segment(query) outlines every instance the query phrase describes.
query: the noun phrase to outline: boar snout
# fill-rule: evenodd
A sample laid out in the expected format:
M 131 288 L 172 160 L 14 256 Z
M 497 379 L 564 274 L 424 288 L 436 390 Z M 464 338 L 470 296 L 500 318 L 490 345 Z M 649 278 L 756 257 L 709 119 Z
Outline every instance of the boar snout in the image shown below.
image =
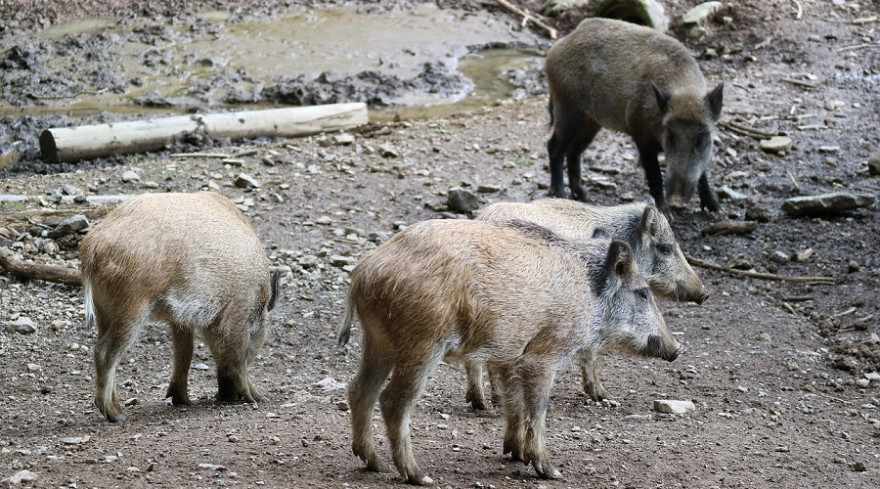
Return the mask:
M 691 300 L 697 304 L 701 305 L 711 296 L 711 292 L 707 287 L 703 287 L 701 291 L 695 296 Z
M 662 358 L 664 360 L 671 362 L 675 360 L 679 355 L 682 346 L 676 341 L 670 337 L 665 339 L 658 335 L 652 335 L 648 337 L 646 346 L 643 350 L 643 354 L 648 357 Z

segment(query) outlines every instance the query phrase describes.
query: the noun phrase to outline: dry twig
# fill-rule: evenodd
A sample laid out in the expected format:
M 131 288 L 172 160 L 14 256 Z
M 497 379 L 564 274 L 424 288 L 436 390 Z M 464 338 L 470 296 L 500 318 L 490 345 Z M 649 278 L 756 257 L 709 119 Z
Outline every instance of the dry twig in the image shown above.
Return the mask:
M 704 268 L 726 272 L 732 274 L 767 280 L 783 281 L 795 283 L 801 283 L 817 285 L 835 285 L 834 277 L 813 277 L 809 276 L 797 277 L 788 276 L 737 269 L 720 265 L 697 258 L 689 255 L 685 255 L 688 262 L 692 265 Z
M 548 25 L 532 14 L 519 8 L 505 0 L 497 0 L 499 4 L 508 10 L 522 17 L 523 17 L 523 23 L 532 22 L 539 27 L 546 31 L 551 39 L 556 40 L 557 38 L 557 30 Z
M 26 262 L 16 259 L 10 256 L 0 257 L 0 268 L 4 269 L 12 275 L 21 278 L 33 279 L 77 285 L 81 285 L 81 275 L 79 269 Z
M 843 52 L 857 50 L 874 47 L 880 47 L 880 43 L 864 43 L 857 45 L 849 46 L 838 49 L 838 53 Z

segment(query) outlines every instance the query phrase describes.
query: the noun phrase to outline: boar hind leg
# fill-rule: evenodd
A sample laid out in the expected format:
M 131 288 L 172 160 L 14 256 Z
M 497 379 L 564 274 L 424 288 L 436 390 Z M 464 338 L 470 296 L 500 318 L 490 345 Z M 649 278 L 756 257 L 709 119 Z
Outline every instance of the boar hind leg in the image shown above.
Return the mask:
M 658 158 L 658 154 L 662 148 L 654 141 L 643 141 L 637 140 L 635 141 L 639 154 L 640 163 L 644 170 L 650 194 L 654 200 L 655 205 L 667 218 L 671 222 L 673 221 L 672 216 L 665 197 L 663 182 L 663 177 L 660 168 Z
M 591 350 L 583 349 L 578 354 L 578 362 L 581 368 L 581 378 L 584 391 L 593 401 L 600 401 L 606 398 L 607 393 L 598 376 L 596 368 L 596 358 L 594 354 Z
M 548 143 L 548 152 L 551 174 L 550 197 L 565 198 L 564 175 L 565 162 L 567 158 L 568 167 L 569 185 L 574 199 L 585 201 L 586 193 L 581 184 L 581 154 L 592 141 L 601 126 L 591 119 L 583 120 L 578 117 L 573 117 L 569 114 L 554 114 L 554 120 L 553 134 Z
M 381 461 L 375 449 L 373 437 L 372 420 L 373 408 L 376 402 L 381 387 L 391 370 L 389 355 L 375 348 L 369 336 L 365 335 L 363 345 L 363 351 L 358 371 L 348 388 L 348 396 L 351 413 L 352 433 L 353 431 L 352 452 L 366 464 L 367 469 L 378 472 L 383 472 L 388 470 L 387 466 Z
M 252 384 L 248 372 L 251 352 L 249 346 L 250 340 L 246 334 L 233 334 L 238 329 L 242 329 L 240 324 L 236 324 L 237 318 L 223 318 L 218 328 L 211 327 L 203 330 L 203 334 L 212 351 L 212 355 L 216 363 L 218 387 L 216 399 L 221 402 L 243 402 L 252 403 L 265 401 Z
M 465 362 L 468 386 L 466 396 L 466 400 L 471 403 L 473 409 L 478 410 L 486 410 L 488 407 L 483 387 L 483 370 L 481 361 L 469 360 Z
M 503 442 L 503 454 L 511 453 L 511 459 L 515 461 L 522 461 L 525 444 L 525 412 L 522 380 L 513 375 L 512 369 L 500 367 L 494 370 L 501 385 L 503 413 L 505 418 L 505 430 Z
M 424 388 L 428 376 L 443 357 L 444 352 L 439 348 L 424 359 L 409 359 L 409 361 L 399 362 L 395 365 L 388 384 L 381 394 L 380 403 L 395 466 L 408 483 L 415 485 L 431 485 L 434 481 L 423 473 L 416 463 L 413 453 L 409 424 L 412 406 Z
M 193 355 L 193 332 L 190 328 L 171 325 L 171 331 L 173 350 L 173 364 L 171 377 L 165 398 L 171 397 L 173 405 L 191 405 L 188 395 L 188 375 Z
M 94 350 L 94 359 L 96 371 L 96 396 L 95 403 L 100 412 L 111 422 L 122 422 L 126 420 L 126 416 L 122 412 L 115 388 L 115 374 L 121 356 L 131 343 L 137 329 L 135 322 L 124 319 L 108 319 L 109 315 L 99 314 L 96 318 L 98 331 L 96 344 Z
M 720 210 L 720 205 L 717 198 L 708 181 L 707 173 L 705 171 L 699 179 L 697 188 L 702 209 L 707 209 L 712 212 L 716 212 Z
M 526 464 L 531 463 L 540 477 L 547 479 L 559 479 L 563 476 L 550 462 L 548 453 L 545 446 L 545 421 L 554 375 L 554 370 L 552 366 L 541 360 L 525 363 L 520 369 L 523 386 L 523 396 L 526 422 L 525 431 L 525 441 L 522 460 Z

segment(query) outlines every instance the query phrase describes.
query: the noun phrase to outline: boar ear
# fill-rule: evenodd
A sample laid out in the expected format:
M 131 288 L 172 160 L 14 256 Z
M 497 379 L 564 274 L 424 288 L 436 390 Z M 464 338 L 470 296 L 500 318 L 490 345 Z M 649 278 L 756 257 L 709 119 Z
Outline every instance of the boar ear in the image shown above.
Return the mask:
M 631 248 L 628 244 L 622 241 L 613 241 L 610 245 L 606 262 L 606 268 L 610 275 L 625 279 L 632 273 L 634 264 Z
M 610 239 L 611 237 L 609 232 L 607 228 L 597 227 L 593 232 L 591 239 Z
M 657 234 L 657 228 L 659 225 L 659 220 L 664 218 L 658 209 L 654 206 L 646 206 L 638 226 L 639 235 L 642 236 Z
M 720 117 L 722 108 L 723 94 L 723 82 L 721 82 L 709 93 L 706 95 L 705 102 L 709 108 L 713 121 L 717 121 Z
M 662 114 L 667 113 L 670 95 L 662 90 L 652 81 L 651 83 L 657 102 L 659 108 Z

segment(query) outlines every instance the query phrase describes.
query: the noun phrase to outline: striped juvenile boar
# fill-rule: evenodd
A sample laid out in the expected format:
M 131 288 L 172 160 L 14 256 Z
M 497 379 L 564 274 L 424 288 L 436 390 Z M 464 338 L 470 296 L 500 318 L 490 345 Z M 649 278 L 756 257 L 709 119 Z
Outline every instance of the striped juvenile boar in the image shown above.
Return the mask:
M 702 208 L 716 211 L 721 208 L 708 180 L 707 171 L 713 151 L 712 133 L 721 113 L 723 83 L 707 93 L 705 81 L 696 62 L 686 48 L 673 38 L 646 27 L 611 19 L 589 18 L 582 21 L 577 28 L 550 48 L 546 60 L 553 134 L 548 143 L 551 174 L 550 195 L 564 198 L 563 168 L 566 157 L 570 189 L 575 199 L 586 201 L 586 193 L 581 183 L 581 156 L 601 127 L 629 134 L 634 139 L 652 196 L 658 208 L 669 217 L 669 208 L 685 208 L 696 187 Z M 665 189 L 657 156 L 661 150 L 666 158 L 666 178 Z
M 642 203 L 635 203 L 609 207 L 593 206 L 571 200 L 555 199 L 543 199 L 527 203 L 503 202 L 490 205 L 479 212 L 476 219 L 487 221 L 501 222 L 513 219 L 526 220 L 547 228 L 566 239 L 590 239 L 598 229 L 607 233 L 609 238 L 627 242 L 633 250 L 635 262 L 654 293 L 659 297 L 679 301 L 691 301 L 701 304 L 709 295 L 698 276 L 687 262 L 668 221 L 656 207 Z M 577 357 L 582 373 L 582 381 L 585 392 L 594 400 L 605 399 L 606 392 L 597 375 L 595 359 L 588 349 Z M 486 409 L 486 404 L 482 382 L 482 364 L 467 361 L 468 381 L 467 399 L 475 409 Z
M 409 426 L 411 410 L 433 370 L 446 355 L 488 363 L 500 375 L 506 425 L 502 450 L 517 460 L 532 464 L 542 478 L 561 478 L 560 472 L 551 464 L 544 440 L 544 421 L 554 376 L 560 364 L 581 350 L 599 351 L 612 348 L 673 361 L 680 348 L 668 331 L 645 280 L 634 263 L 630 247 L 625 242 L 602 240 L 570 242 L 535 224 L 519 220 L 502 223 L 461 220 L 433 220 L 414 224 L 363 257 L 353 271 L 344 320 L 339 335 L 340 346 L 348 341 L 354 313 L 358 315 L 364 335 L 359 369 L 348 390 L 353 432 L 352 451 L 364 461 L 369 470 L 386 470 L 374 447 L 371 417 L 378 397 L 396 468 L 410 484 L 424 485 L 433 482 L 421 472 L 413 456 Z M 387 375 L 392 377 L 379 395 Z
M 171 332 L 173 349 L 173 366 L 166 397 L 171 397 L 174 405 L 189 405 L 188 374 L 193 354 L 195 332 L 200 331 L 210 348 L 217 367 L 218 401 L 265 401 L 250 378 L 248 370 L 266 340 L 265 315 L 273 307 L 277 295 L 278 273 L 270 274 L 267 257 L 259 239 L 244 215 L 225 197 L 212 193 L 190 194 L 146 194 L 127 201 L 111 212 L 85 236 L 81 244 L 80 253 L 87 323 L 97 325 L 97 340 L 94 351 L 96 374 L 96 406 L 109 421 L 125 421 L 115 388 L 115 371 L 122 355 L 145 324 L 156 322 L 168 324 Z

